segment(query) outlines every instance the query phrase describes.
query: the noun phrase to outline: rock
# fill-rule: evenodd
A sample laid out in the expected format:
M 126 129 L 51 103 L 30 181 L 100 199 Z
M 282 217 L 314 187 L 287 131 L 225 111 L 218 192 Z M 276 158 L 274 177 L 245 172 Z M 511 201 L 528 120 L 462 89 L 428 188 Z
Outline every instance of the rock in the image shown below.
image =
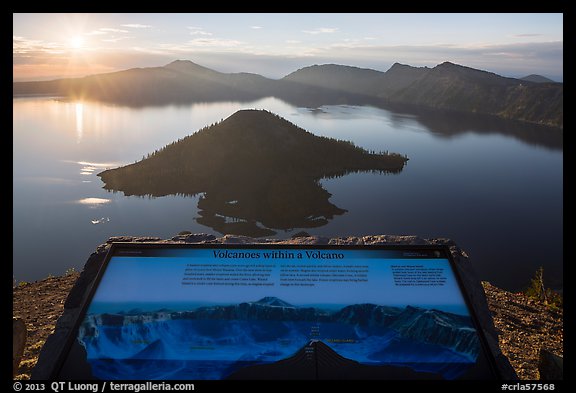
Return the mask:
M 95 252 L 90 255 L 79 278 L 70 292 L 66 301 L 63 314 L 58 321 L 54 333 L 47 339 L 31 376 L 32 379 L 48 379 L 52 374 L 56 361 L 61 353 L 79 315 L 82 303 L 86 297 L 109 248 L 113 241 L 132 242 L 193 243 L 254 244 L 272 243 L 277 244 L 348 245 L 355 244 L 406 244 L 419 245 L 430 244 L 445 245 L 449 247 L 469 298 L 471 307 L 475 310 L 479 322 L 484 332 L 489 349 L 496 360 L 496 364 L 503 379 L 510 380 L 518 378 L 507 358 L 502 354 L 498 341 L 498 334 L 495 328 L 482 285 L 476 276 L 471 262 L 468 257 L 452 240 L 443 238 L 426 239 L 415 236 L 377 235 L 354 237 L 329 238 L 317 236 L 301 237 L 283 240 L 277 239 L 258 239 L 244 236 L 228 235 L 219 238 L 206 234 L 189 234 L 176 236 L 166 241 L 156 237 L 134 237 L 124 236 L 111 238 L 104 244 L 98 246 Z
M 18 368 L 23 355 L 27 337 L 27 329 L 25 324 L 22 319 L 17 318 L 13 318 L 13 376 L 17 375 Z
M 115 237 L 110 237 L 106 242 L 106 243 L 119 242 L 157 242 L 162 240 L 161 238 L 157 237 L 141 237 L 121 236 L 117 236 Z
M 540 380 L 563 380 L 563 357 L 555 355 L 555 354 L 543 348 L 540 351 L 538 368 L 540 376 Z
M 176 241 L 181 241 L 187 243 L 198 243 L 212 241 L 216 239 L 217 238 L 213 235 L 205 234 L 203 233 L 199 234 L 185 233 L 181 232 L 181 233 L 171 238 L 171 240 Z

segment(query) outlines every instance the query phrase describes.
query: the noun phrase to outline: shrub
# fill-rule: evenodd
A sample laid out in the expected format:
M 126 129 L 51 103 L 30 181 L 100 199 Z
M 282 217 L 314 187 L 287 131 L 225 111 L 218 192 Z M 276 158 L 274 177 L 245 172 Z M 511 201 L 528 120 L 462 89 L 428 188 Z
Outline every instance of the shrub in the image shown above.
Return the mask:
M 563 299 L 562 295 L 555 291 L 550 288 L 546 288 L 544 284 L 544 280 L 543 275 L 544 274 L 543 267 L 539 267 L 531 281 L 530 286 L 523 292 L 530 298 L 538 300 L 542 302 L 551 308 L 557 309 L 563 307 Z

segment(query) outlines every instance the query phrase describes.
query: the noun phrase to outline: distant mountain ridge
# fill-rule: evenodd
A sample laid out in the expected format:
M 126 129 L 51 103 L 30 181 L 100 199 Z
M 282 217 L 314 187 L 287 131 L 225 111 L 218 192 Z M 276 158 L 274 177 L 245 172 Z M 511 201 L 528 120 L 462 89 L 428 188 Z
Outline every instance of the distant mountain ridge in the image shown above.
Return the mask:
M 454 110 L 465 112 L 493 114 L 500 117 L 563 127 L 563 84 L 535 84 L 512 78 L 507 78 L 491 73 L 447 62 L 435 67 L 401 91 L 394 97 L 394 101 L 433 108 Z
M 381 98 L 388 97 L 409 85 L 422 76 L 427 73 L 430 69 L 426 67 L 421 68 L 395 63 L 388 71 L 384 72 L 368 69 L 334 64 L 316 65 L 302 68 L 284 77 L 281 81 L 289 81 L 305 85 L 334 90 L 345 91 L 366 96 Z
M 245 73 L 222 73 L 199 65 L 187 60 L 177 60 L 162 67 L 141 68 L 77 78 L 32 82 L 13 82 L 13 95 L 50 94 L 67 96 L 76 99 L 94 99 L 132 105 L 153 105 L 207 101 L 240 100 L 252 100 L 269 96 L 274 96 L 300 106 L 319 106 L 329 104 L 368 104 L 380 106 L 399 104 L 471 113 L 479 113 L 555 127 L 563 128 L 563 83 L 553 83 L 540 76 L 531 75 L 521 79 L 507 78 L 496 74 L 446 62 L 432 68 L 411 66 L 396 63 L 386 72 L 335 64 L 315 65 L 296 70 L 278 81 L 255 74 Z
M 218 72 L 186 60 L 178 60 L 162 67 L 138 68 L 115 72 L 88 76 L 82 78 L 62 79 L 52 81 L 34 82 L 14 82 L 14 95 L 23 94 L 57 94 L 66 96 L 76 99 L 94 99 L 130 105 L 159 105 L 169 103 L 177 103 L 201 101 L 240 100 L 259 98 L 272 92 L 267 84 L 274 82 L 259 75 L 245 73 L 229 74 Z

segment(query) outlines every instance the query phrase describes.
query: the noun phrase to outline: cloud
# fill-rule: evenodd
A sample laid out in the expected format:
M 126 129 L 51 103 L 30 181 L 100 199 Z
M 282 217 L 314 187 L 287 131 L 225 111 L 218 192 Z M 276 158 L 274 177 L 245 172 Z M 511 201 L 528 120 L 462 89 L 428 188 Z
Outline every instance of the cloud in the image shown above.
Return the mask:
M 149 25 L 141 24 L 134 23 L 136 24 L 125 24 L 121 25 L 122 27 L 133 28 L 139 29 L 140 28 L 149 28 L 153 26 Z
M 21 57 L 30 58 L 37 56 L 42 56 L 48 54 L 62 54 L 66 52 L 66 48 L 63 44 L 27 39 L 23 37 L 13 35 L 13 60 L 18 61 Z
M 338 29 L 336 28 L 331 28 L 321 27 L 323 28 L 318 28 L 311 30 L 303 30 L 302 32 L 309 34 L 314 34 L 312 35 L 320 34 L 333 33 L 337 32 Z
M 120 41 L 123 40 L 128 39 L 133 37 L 126 36 L 122 36 L 120 37 L 116 37 L 104 39 L 101 39 L 102 42 L 108 42 L 115 43 Z
M 251 29 L 261 29 L 264 27 L 260 26 L 250 26 Z
M 105 35 L 109 33 L 106 31 L 98 30 L 94 30 L 85 34 L 86 35 Z
M 210 36 L 214 35 L 212 33 L 201 30 L 195 30 L 188 33 L 191 35 L 199 35 L 206 36 Z
M 530 37 L 534 37 L 543 36 L 543 34 L 533 33 L 526 33 L 522 34 L 516 34 L 512 36 L 514 37 L 523 38 Z
M 165 50 L 160 50 L 147 48 L 135 46 L 135 47 L 130 48 L 133 50 L 137 52 L 138 52 L 151 55 L 164 56 L 170 56 L 172 52 Z
M 128 33 L 129 31 L 121 29 L 113 28 L 109 28 L 103 27 L 105 28 L 100 28 L 87 33 L 85 34 L 88 35 L 105 35 L 111 33 Z
M 97 30 L 104 32 L 119 33 L 128 33 L 128 31 L 126 30 L 114 28 L 101 28 Z
M 213 34 L 204 30 L 204 28 L 195 26 L 188 26 L 187 29 L 191 30 L 189 34 L 192 35 L 208 36 L 212 36 Z
M 318 53 L 326 54 L 332 52 L 334 48 L 340 50 L 344 49 L 348 53 L 367 56 L 373 53 L 373 57 L 378 57 L 384 54 L 402 56 L 407 56 L 413 58 L 436 57 L 440 58 L 454 56 L 482 58 L 484 56 L 504 56 L 520 58 L 525 60 L 555 56 L 562 60 L 563 52 L 563 45 L 562 41 L 524 43 L 504 44 L 474 45 L 447 45 L 443 44 L 435 45 L 376 45 L 364 43 L 356 40 L 343 40 L 343 42 L 333 44 L 323 48 L 315 48 Z
M 230 39 L 210 38 L 196 38 L 183 43 L 164 43 L 152 48 L 145 48 L 139 47 L 137 51 L 153 54 L 158 54 L 169 55 L 178 58 L 184 54 L 194 55 L 200 52 L 204 53 L 209 52 L 216 52 L 229 53 L 232 51 L 244 51 L 241 47 L 244 43 L 240 41 Z
M 290 44 L 296 44 L 301 43 L 301 41 L 297 40 L 286 40 L 285 43 Z
M 210 38 L 198 38 L 187 42 L 187 46 L 208 47 L 233 47 L 244 44 L 243 42 L 235 40 L 228 39 Z

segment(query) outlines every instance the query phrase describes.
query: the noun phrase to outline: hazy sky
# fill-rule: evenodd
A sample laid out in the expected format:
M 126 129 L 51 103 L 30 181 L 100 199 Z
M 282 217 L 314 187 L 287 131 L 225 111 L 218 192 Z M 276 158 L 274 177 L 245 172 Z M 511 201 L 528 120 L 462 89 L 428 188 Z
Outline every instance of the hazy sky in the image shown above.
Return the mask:
M 187 59 L 222 72 L 251 72 L 277 79 L 299 68 L 314 64 L 334 63 L 364 67 L 385 71 L 395 62 L 419 66 L 432 66 L 448 61 L 505 75 L 519 77 L 534 73 L 543 75 L 558 81 L 563 81 L 563 14 L 169 14 L 13 14 L 13 80 L 29 80 L 107 72 L 136 67 L 162 66 L 176 59 Z

